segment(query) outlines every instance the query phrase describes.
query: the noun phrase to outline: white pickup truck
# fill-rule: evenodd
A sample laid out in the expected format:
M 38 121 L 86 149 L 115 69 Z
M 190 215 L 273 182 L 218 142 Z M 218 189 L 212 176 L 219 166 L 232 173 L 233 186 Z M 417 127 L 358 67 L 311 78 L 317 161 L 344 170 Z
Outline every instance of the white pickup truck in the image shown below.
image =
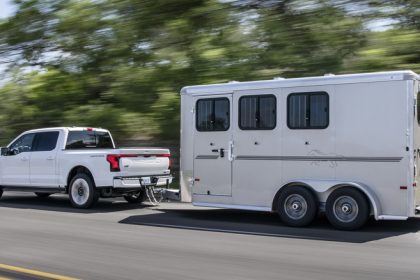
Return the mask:
M 170 173 L 170 153 L 168 149 L 154 148 L 116 148 L 110 132 L 104 129 L 94 128 L 68 127 L 37 129 L 24 132 L 15 139 L 6 147 L 1 148 L 0 165 L 0 198 L 6 190 L 35 192 L 38 197 L 46 197 L 54 193 L 68 193 L 72 205 L 77 208 L 88 208 L 95 204 L 99 197 L 108 197 L 123 196 L 129 203 L 139 203 L 145 198 L 145 188 L 157 186 L 161 187 L 169 185 L 172 181 L 172 177 Z

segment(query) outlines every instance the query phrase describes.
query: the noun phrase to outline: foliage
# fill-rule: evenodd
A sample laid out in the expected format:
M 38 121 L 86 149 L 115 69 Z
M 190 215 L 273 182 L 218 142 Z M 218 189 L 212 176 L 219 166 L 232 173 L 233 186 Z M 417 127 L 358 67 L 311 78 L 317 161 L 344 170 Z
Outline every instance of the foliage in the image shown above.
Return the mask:
M 184 85 L 224 82 L 231 80 L 246 80 L 269 79 L 278 76 L 293 77 L 333 73 L 404 69 L 420 70 L 419 35 L 419 12 L 418 1 L 398 1 L 292 0 L 272 1 L 250 0 L 239 1 L 225 0 L 14 0 L 18 10 L 15 15 L 0 22 L 0 61 L 7 70 L 7 77 L 0 85 L 0 141 L 5 142 L 23 130 L 37 127 L 71 125 L 99 126 L 109 128 L 119 137 L 177 139 L 179 134 L 179 91 Z M 392 20 L 393 28 L 383 31 L 372 31 L 368 27 L 371 20 L 382 21 Z

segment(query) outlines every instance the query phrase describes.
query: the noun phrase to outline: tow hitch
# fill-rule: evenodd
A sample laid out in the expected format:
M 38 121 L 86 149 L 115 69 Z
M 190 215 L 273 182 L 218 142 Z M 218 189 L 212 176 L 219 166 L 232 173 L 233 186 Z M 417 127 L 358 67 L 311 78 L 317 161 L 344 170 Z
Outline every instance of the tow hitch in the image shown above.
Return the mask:
M 166 186 L 164 187 L 157 187 L 156 184 L 159 178 L 155 177 L 151 177 L 153 178 L 141 178 L 140 181 L 142 188 L 146 194 L 146 196 L 149 202 L 154 206 L 156 206 L 160 204 L 163 200 L 173 200 L 180 201 L 179 190 L 172 190 L 168 188 L 169 186 L 169 178 L 166 182 Z

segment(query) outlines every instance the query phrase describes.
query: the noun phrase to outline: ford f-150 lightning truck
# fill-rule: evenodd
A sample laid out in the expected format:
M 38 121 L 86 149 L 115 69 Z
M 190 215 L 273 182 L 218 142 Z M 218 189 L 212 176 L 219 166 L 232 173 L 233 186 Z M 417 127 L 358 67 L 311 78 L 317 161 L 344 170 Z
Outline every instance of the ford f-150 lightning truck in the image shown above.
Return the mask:
M 32 130 L 24 132 L 15 139 L 6 147 L 1 148 L 0 165 L 0 198 L 6 190 L 35 192 L 38 197 L 46 197 L 54 193 L 67 193 L 73 206 L 77 208 L 88 208 L 95 204 L 99 197 L 108 197 L 123 196 L 129 203 L 140 203 L 145 197 L 145 187 L 155 186 L 160 187 L 167 186 L 173 181 L 170 172 L 170 153 L 168 149 L 156 148 L 116 148 L 112 136 L 108 130 L 97 128 L 67 127 L 58 127 Z

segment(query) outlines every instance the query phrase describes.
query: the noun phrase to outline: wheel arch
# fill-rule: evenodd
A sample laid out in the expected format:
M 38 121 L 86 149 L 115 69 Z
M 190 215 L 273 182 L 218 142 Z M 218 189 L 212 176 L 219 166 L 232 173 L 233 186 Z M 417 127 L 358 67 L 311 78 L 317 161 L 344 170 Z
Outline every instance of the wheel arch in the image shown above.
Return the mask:
M 317 199 L 316 191 L 308 184 L 302 181 L 293 181 L 295 182 L 290 182 L 282 186 L 276 193 L 273 199 L 272 204 L 272 211 L 276 211 L 277 209 L 277 201 L 280 195 L 286 188 L 295 187 L 303 187 L 306 189 L 308 189 Z
M 379 200 L 373 191 L 366 185 L 360 183 L 350 182 L 345 182 L 334 185 L 327 190 L 327 197 L 334 191 L 341 188 L 346 187 L 351 187 L 356 189 L 366 196 L 367 199 L 369 204 L 370 210 L 376 219 L 378 219 L 379 215 L 380 215 L 381 211 Z
M 278 190 L 274 196 L 272 203 L 272 210 L 275 211 L 277 207 L 277 200 L 281 192 L 287 187 L 299 186 L 304 187 L 310 190 L 320 202 L 325 202 L 328 197 L 333 191 L 343 187 L 353 187 L 357 189 L 363 193 L 367 198 L 375 219 L 378 219 L 379 215 L 381 215 L 381 206 L 379 200 L 373 191 L 365 184 L 357 182 L 345 181 L 319 180 L 300 180 L 286 183 Z
M 66 186 L 65 189 L 67 194 L 69 187 L 71 181 L 74 177 L 75 176 L 80 173 L 83 173 L 88 175 L 92 181 L 95 188 L 96 188 L 95 181 L 93 176 L 90 170 L 86 167 L 82 165 L 80 165 L 73 167 L 68 173 L 68 174 L 66 182 Z

